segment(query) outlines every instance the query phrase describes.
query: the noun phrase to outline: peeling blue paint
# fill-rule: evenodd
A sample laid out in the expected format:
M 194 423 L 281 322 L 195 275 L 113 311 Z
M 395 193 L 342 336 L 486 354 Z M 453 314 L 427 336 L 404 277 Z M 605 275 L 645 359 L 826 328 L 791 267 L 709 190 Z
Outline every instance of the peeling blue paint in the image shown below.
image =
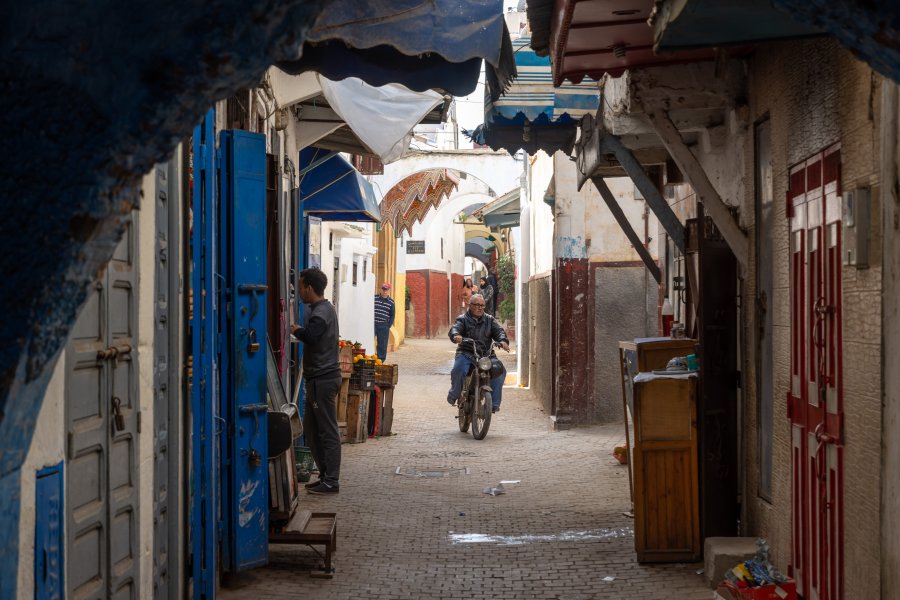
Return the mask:
M 572 237 L 566 236 L 559 236 L 557 242 L 558 254 L 558 258 L 569 259 L 579 259 L 587 257 L 586 246 L 582 236 L 576 236 Z
M 250 506 L 253 496 L 260 484 L 260 479 L 242 482 L 239 494 L 239 523 L 240 527 L 246 527 L 257 513 L 260 512 L 256 507 L 249 511 L 246 509 Z

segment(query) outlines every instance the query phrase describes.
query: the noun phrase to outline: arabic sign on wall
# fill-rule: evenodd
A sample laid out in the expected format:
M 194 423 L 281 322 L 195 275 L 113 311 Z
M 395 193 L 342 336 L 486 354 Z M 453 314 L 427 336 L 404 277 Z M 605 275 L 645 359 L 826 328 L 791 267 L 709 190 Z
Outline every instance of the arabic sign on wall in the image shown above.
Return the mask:
M 425 240 L 408 240 L 406 243 L 406 254 L 425 254 Z

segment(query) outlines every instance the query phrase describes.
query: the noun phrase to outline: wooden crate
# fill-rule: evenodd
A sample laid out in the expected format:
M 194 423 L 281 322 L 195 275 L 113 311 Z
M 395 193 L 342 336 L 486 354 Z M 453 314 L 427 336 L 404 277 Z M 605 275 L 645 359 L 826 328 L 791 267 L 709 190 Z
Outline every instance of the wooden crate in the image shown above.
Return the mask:
M 350 443 L 361 443 L 365 442 L 368 436 L 368 428 L 369 392 L 361 392 L 351 391 L 348 396 L 347 419 L 347 441 Z
M 342 376 L 342 377 L 349 378 L 353 370 L 352 353 L 352 347 L 347 346 L 339 350 L 339 360 Z
M 338 393 L 335 398 L 336 406 L 336 419 L 338 423 L 346 423 L 347 419 L 347 406 L 349 390 L 349 380 L 344 378 Z
M 689 562 L 699 560 L 701 554 L 696 416 L 696 378 L 683 379 L 658 378 L 635 384 L 634 413 L 634 485 L 635 545 L 638 562 Z
M 397 384 L 399 376 L 399 369 L 397 364 L 383 364 L 375 366 L 375 380 L 376 384 L 382 387 L 389 386 L 393 386 Z
M 390 387 L 386 387 L 381 389 L 381 413 L 377 435 L 382 436 L 387 436 L 391 434 L 391 429 L 393 417 L 393 395 L 394 389 Z

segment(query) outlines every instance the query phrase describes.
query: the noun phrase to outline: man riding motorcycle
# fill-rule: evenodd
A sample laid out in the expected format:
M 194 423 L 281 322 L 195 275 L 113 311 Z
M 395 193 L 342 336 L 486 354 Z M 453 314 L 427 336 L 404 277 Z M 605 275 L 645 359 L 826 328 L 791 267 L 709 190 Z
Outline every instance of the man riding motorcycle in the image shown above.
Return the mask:
M 504 330 L 492 316 L 485 313 L 485 301 L 483 295 L 475 294 L 470 297 L 467 311 L 457 317 L 455 322 L 449 331 L 449 339 L 458 345 L 455 361 L 451 373 L 451 387 L 448 393 L 447 402 L 453 406 L 461 395 L 466 375 L 475 364 L 473 349 L 462 343 L 464 338 L 473 339 L 478 346 L 479 355 L 489 355 L 492 342 L 498 342 L 504 350 L 509 351 L 509 340 Z M 502 388 L 507 370 L 496 356 L 492 356 L 491 386 L 492 390 L 492 413 L 498 412 L 501 402 Z

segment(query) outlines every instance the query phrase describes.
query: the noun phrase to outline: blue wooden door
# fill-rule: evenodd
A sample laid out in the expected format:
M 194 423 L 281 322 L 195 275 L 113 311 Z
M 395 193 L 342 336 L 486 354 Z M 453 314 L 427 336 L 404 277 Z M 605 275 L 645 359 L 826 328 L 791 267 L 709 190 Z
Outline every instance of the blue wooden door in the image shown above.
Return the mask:
M 62 463 L 43 469 L 37 473 L 36 486 L 35 570 L 35 599 L 40 600 L 60 600 L 64 598 L 63 579 L 63 555 L 62 538 L 63 526 Z
M 263 135 L 236 130 L 222 132 L 220 141 L 221 157 L 221 272 L 224 276 L 222 336 L 222 407 L 227 436 L 223 441 L 223 564 L 227 570 L 239 571 L 267 563 L 268 501 L 266 359 L 266 170 L 265 139 Z
M 216 435 L 218 387 L 218 322 L 216 317 L 218 309 L 217 242 L 218 229 L 215 160 L 216 147 L 214 134 L 215 110 L 210 110 L 193 133 L 192 156 L 192 193 L 193 225 L 191 229 L 192 261 L 192 291 L 191 336 L 193 367 L 191 397 L 192 444 L 191 449 L 191 539 L 193 597 L 199 599 L 215 597 L 217 559 L 218 489 L 218 448 Z

